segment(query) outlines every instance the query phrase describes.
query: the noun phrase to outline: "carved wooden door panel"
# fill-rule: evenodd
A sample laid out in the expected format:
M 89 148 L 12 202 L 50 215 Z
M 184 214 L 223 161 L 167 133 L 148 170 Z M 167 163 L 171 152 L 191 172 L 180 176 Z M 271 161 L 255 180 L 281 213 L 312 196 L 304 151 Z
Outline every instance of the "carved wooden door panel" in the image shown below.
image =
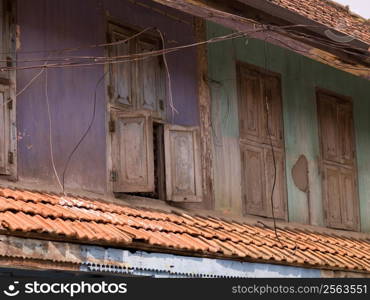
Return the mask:
M 201 172 L 198 129 L 194 127 L 186 127 L 166 124 L 164 129 L 165 155 L 166 187 L 168 201 L 183 202 L 198 202 L 202 200 L 202 187 Z
M 240 65 L 238 70 L 239 82 L 239 107 L 240 143 L 242 166 L 242 188 L 244 207 L 244 213 L 268 217 L 272 217 L 272 205 L 274 208 L 274 214 L 276 218 L 287 219 L 285 160 L 283 126 L 281 88 L 280 80 L 277 76 L 268 74 Z M 271 201 L 271 194 L 274 185 L 274 193 Z
M 113 168 L 117 178 L 114 181 L 113 192 L 152 192 L 154 188 L 153 144 L 152 123 L 149 114 L 143 113 L 138 113 L 118 112 L 114 114 L 115 129 L 112 138 L 112 156 L 114 164 Z
M 357 171 L 355 155 L 355 146 L 352 103 L 344 99 L 323 93 L 318 93 L 318 115 L 320 130 L 320 139 L 322 158 L 321 164 L 322 170 L 322 182 L 324 209 L 327 225 L 334 228 L 356 230 L 359 226 L 358 198 L 357 187 Z

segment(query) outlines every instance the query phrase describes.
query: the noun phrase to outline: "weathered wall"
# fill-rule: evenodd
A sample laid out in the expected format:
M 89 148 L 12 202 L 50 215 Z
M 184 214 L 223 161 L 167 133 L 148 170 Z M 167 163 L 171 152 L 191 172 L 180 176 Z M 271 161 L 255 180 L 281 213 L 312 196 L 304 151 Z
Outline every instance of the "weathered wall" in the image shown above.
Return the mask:
M 282 83 L 286 158 L 289 220 L 297 222 L 309 223 L 308 206 L 308 196 L 294 185 L 291 170 L 302 153 L 308 160 L 311 210 L 311 222 L 315 225 L 324 225 L 321 191 L 321 178 L 318 167 L 319 148 L 318 127 L 315 92 L 316 87 L 324 88 L 353 99 L 354 105 L 355 128 L 357 153 L 361 218 L 362 231 L 370 231 L 370 158 L 368 154 L 370 147 L 370 82 L 314 61 L 285 49 L 269 44 L 264 47 L 264 41 L 255 39 L 239 39 L 209 45 L 209 73 L 212 95 L 212 107 L 214 140 L 215 182 L 215 200 L 217 209 L 228 212 L 241 213 L 240 161 L 236 82 L 236 61 L 241 61 L 262 67 L 281 74 Z M 231 31 L 215 24 L 208 23 L 208 37 L 212 37 L 226 34 Z
M 20 47 L 17 54 L 20 67 L 28 64 L 20 61 L 27 59 L 37 59 L 42 57 L 51 59 L 63 55 L 77 55 L 104 56 L 104 48 L 91 48 L 74 52 L 54 53 L 50 55 L 44 52 L 28 52 L 84 46 L 106 42 L 106 27 L 108 15 L 117 21 L 144 28 L 153 26 L 158 28 L 164 33 L 168 47 L 190 43 L 194 38 L 192 18 L 155 4 L 150 5 L 184 20 L 184 23 L 127 0 L 36 0 L 32 1 L 18 0 L 18 22 L 20 30 Z M 52 137 L 56 167 L 60 175 L 64 167 L 68 156 L 87 127 L 92 115 L 95 86 L 104 73 L 104 66 L 93 66 L 91 67 L 50 69 L 48 73 L 48 91 L 52 122 Z M 48 122 L 45 95 L 45 74 L 43 74 L 23 93 L 17 99 L 18 147 L 19 151 L 18 172 L 20 181 L 34 184 L 58 186 L 52 169 L 49 149 Z M 90 132 L 73 157 L 66 178 L 66 188 L 104 193 L 106 189 L 106 123 L 105 118 L 106 104 L 104 83 L 97 88 L 97 99 L 96 116 Z M 198 109 L 196 93 L 196 57 L 195 48 L 168 55 L 175 106 L 180 113 L 174 117 L 175 123 L 183 125 L 198 125 Z M 40 70 L 18 70 L 17 75 L 18 91 L 22 89 Z M 29 65 L 39 62 L 30 62 Z

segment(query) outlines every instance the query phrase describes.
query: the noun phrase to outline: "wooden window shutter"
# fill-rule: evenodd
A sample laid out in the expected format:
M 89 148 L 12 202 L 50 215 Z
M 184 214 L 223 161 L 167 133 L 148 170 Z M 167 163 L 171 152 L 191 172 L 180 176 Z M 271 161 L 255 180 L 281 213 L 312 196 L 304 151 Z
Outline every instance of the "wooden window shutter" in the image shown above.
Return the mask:
M 322 153 L 322 166 L 324 170 L 322 180 L 324 206 L 327 226 L 335 228 L 355 230 L 359 228 L 359 214 L 357 184 L 357 169 L 355 155 L 355 146 L 353 116 L 353 110 L 351 101 L 323 93 L 318 93 L 318 108 L 320 131 L 320 138 Z
M 336 99 L 326 95 L 320 95 L 320 100 L 318 104 L 319 118 L 321 126 L 322 143 L 322 147 L 323 159 L 326 160 L 336 162 L 341 162 L 341 157 L 339 149 L 339 131 L 337 103 Z
M 324 191 L 324 198 L 326 202 L 326 212 L 327 222 L 329 226 L 334 227 L 341 227 L 342 220 L 341 219 L 341 179 L 340 168 L 338 167 L 326 165 L 324 168 L 324 176 L 325 184 L 323 185 Z
M 271 197 L 272 189 L 275 173 L 275 168 L 273 160 L 272 151 L 268 146 L 263 147 L 245 144 L 241 145 L 243 179 L 242 180 L 242 185 L 245 207 L 245 213 L 262 216 L 272 217 Z M 279 219 L 287 219 L 285 172 L 285 166 L 284 153 L 282 150 L 274 148 L 274 152 L 276 167 L 276 180 L 273 197 L 274 216 Z
M 241 139 L 245 139 L 254 141 L 259 142 L 262 140 L 262 125 L 262 114 L 263 106 L 261 77 L 253 72 L 250 72 L 246 70 L 240 70 L 240 85 L 239 89 L 240 99 L 240 108 L 239 112 L 240 120 L 240 135 Z
M 115 174 L 113 182 L 113 188 L 114 192 L 150 192 L 154 191 L 154 170 L 152 122 L 150 115 L 145 112 L 116 112 L 113 114 L 114 130 L 112 134 L 112 149 L 113 171 Z
M 164 128 L 165 156 L 166 184 L 167 201 L 184 202 L 200 202 L 202 199 L 202 184 L 200 159 L 199 138 L 198 129 L 194 127 L 186 127 L 166 124 Z
M 264 153 L 263 148 L 250 145 L 241 145 L 243 178 L 242 182 L 242 186 L 244 201 L 244 207 L 245 213 L 249 214 L 267 216 L 268 209 L 265 194 L 265 189 L 266 185 L 265 180 L 265 172 Z
M 133 109 L 135 104 L 131 92 L 132 88 L 133 74 L 133 70 L 134 62 L 126 62 L 124 63 L 116 63 L 110 64 L 110 78 L 111 76 L 110 84 L 108 92 L 110 98 L 115 102 L 120 104 L 124 106 L 128 109 Z M 110 56 L 113 57 L 128 55 L 134 52 L 135 46 L 135 39 L 128 41 L 124 43 L 120 43 L 109 47 L 110 51 L 109 52 Z M 118 42 L 126 39 L 134 33 L 129 32 L 120 27 L 112 24 L 110 24 L 110 38 L 111 42 Z M 122 57 L 121 60 L 125 60 Z
M 286 177 L 285 172 L 285 168 L 284 151 L 274 148 L 274 157 L 271 149 L 267 148 L 265 151 L 265 156 L 266 196 L 265 201 L 267 202 L 266 207 L 269 208 L 268 212 L 268 216 L 272 218 L 271 205 L 271 196 L 276 166 L 276 171 L 275 186 L 273 194 L 273 198 L 274 216 L 279 219 L 287 219 L 287 205 L 286 201 L 287 195 L 285 179 Z M 274 159 L 275 157 L 275 167 L 274 164 Z
M 7 175 L 10 173 L 8 166 L 12 161 L 9 162 L 9 158 L 10 152 L 9 153 L 10 135 L 10 124 L 9 103 L 10 105 L 9 98 L 9 87 L 7 86 L 0 85 L 0 174 Z
M 342 164 L 350 165 L 354 164 L 355 155 L 354 134 L 354 125 L 353 116 L 352 105 L 348 104 L 349 103 L 339 104 L 338 111 L 338 117 L 339 129 L 338 127 L 339 144 L 340 148 L 339 148 L 341 160 Z
M 341 207 L 342 223 L 345 228 L 350 229 L 356 229 L 358 226 L 358 218 L 359 220 L 358 210 L 356 194 L 357 194 L 356 181 L 356 173 L 352 170 L 343 168 L 341 172 L 341 184 L 342 188 L 341 191 L 342 193 L 341 202 L 342 200 Z
M 265 76 L 263 83 L 264 86 L 263 91 L 264 91 L 263 104 L 264 111 L 263 118 L 263 136 L 265 140 L 265 143 L 270 144 L 270 136 L 273 144 L 278 146 L 282 146 L 283 140 L 283 128 L 282 105 L 281 88 L 280 79 L 275 76 Z M 266 101 L 268 106 L 268 110 L 267 112 Z
M 243 64 L 239 64 L 238 68 L 239 84 L 239 109 L 240 131 L 240 143 L 242 166 L 242 183 L 243 203 L 244 213 L 249 214 L 267 217 L 272 217 L 274 211 L 274 216 L 279 219 L 287 219 L 287 201 L 284 142 L 281 86 L 280 77 L 271 73 L 267 73 L 254 67 Z M 276 166 L 276 180 L 273 195 L 273 206 L 271 202 L 271 196 L 275 173 Z M 271 146 L 273 146 L 274 152 L 272 152 Z
M 135 90 L 137 94 L 139 108 L 158 112 L 160 117 L 164 117 L 165 107 L 165 84 L 166 82 L 164 66 L 162 60 L 162 56 L 154 56 L 138 61 L 137 65 L 136 76 L 137 80 L 136 81 L 137 88 Z M 139 40 L 137 46 L 140 53 L 149 52 L 160 49 L 157 41 L 149 41 Z

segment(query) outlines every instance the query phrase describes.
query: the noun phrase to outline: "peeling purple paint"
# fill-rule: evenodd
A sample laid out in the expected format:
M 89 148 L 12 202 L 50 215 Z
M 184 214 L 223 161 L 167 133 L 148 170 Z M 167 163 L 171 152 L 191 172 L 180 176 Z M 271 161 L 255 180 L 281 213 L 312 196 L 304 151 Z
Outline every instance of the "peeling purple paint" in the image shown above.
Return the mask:
M 26 53 L 24 52 L 76 47 L 106 42 L 106 30 L 107 15 L 120 22 L 144 28 L 151 26 L 158 27 L 165 35 L 168 47 L 194 42 L 192 19 L 188 16 L 155 4 L 151 5 L 188 20 L 188 25 L 127 0 L 36 0 L 30 1 L 18 0 L 18 23 L 20 27 L 20 39 L 21 47 L 17 53 L 18 60 L 43 58 L 48 57 L 46 53 Z M 81 68 L 53 69 L 48 70 L 48 91 L 51 109 L 54 154 L 57 171 L 61 174 L 69 154 L 89 124 L 92 112 L 95 86 L 100 77 L 104 74 L 104 66 L 93 66 Z M 17 122 L 19 139 L 18 144 L 19 157 L 18 174 L 21 181 L 44 185 L 57 185 L 52 171 L 49 148 L 47 109 L 45 103 L 45 74 L 42 74 L 29 89 L 17 98 Z M 66 187 L 104 193 L 106 189 L 106 150 L 105 115 L 106 103 L 104 86 L 102 83 L 97 90 L 97 101 L 96 116 L 92 129 L 72 159 L 66 179 Z M 196 76 L 196 55 L 195 48 L 168 55 L 168 61 L 173 84 L 174 103 L 180 114 L 175 115 L 175 123 L 183 125 L 198 125 L 198 114 Z M 17 72 L 17 80 L 18 92 L 28 83 L 39 70 L 24 70 Z M 70 52 L 71 55 L 104 55 L 104 48 L 96 48 Z M 59 52 L 51 56 L 61 56 Z M 19 62 L 18 66 L 28 65 Z

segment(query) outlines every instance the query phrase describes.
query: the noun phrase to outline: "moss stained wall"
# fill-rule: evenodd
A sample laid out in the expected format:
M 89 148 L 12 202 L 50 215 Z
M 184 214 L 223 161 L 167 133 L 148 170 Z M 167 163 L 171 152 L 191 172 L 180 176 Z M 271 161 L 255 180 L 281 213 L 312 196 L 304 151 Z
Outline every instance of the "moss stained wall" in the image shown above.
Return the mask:
M 300 155 L 304 155 L 308 158 L 311 211 L 311 223 L 315 225 L 324 225 L 323 210 L 321 191 L 321 176 L 318 166 L 318 160 L 320 156 L 317 115 L 316 110 L 316 87 L 323 88 L 353 99 L 354 107 L 355 128 L 358 168 L 360 210 L 362 231 L 370 232 L 370 82 L 313 60 L 293 52 L 256 39 L 242 39 L 221 42 L 209 45 L 208 53 L 209 59 L 209 76 L 212 98 L 212 119 L 213 123 L 215 196 L 216 209 L 227 212 L 240 214 L 242 201 L 241 196 L 239 136 L 236 76 L 236 62 L 241 61 L 268 69 L 281 75 L 282 83 L 287 179 L 289 220 L 296 222 L 309 223 L 308 208 L 308 196 L 294 185 L 291 170 Z M 214 23 L 207 23 L 207 38 L 224 35 L 232 31 Z

